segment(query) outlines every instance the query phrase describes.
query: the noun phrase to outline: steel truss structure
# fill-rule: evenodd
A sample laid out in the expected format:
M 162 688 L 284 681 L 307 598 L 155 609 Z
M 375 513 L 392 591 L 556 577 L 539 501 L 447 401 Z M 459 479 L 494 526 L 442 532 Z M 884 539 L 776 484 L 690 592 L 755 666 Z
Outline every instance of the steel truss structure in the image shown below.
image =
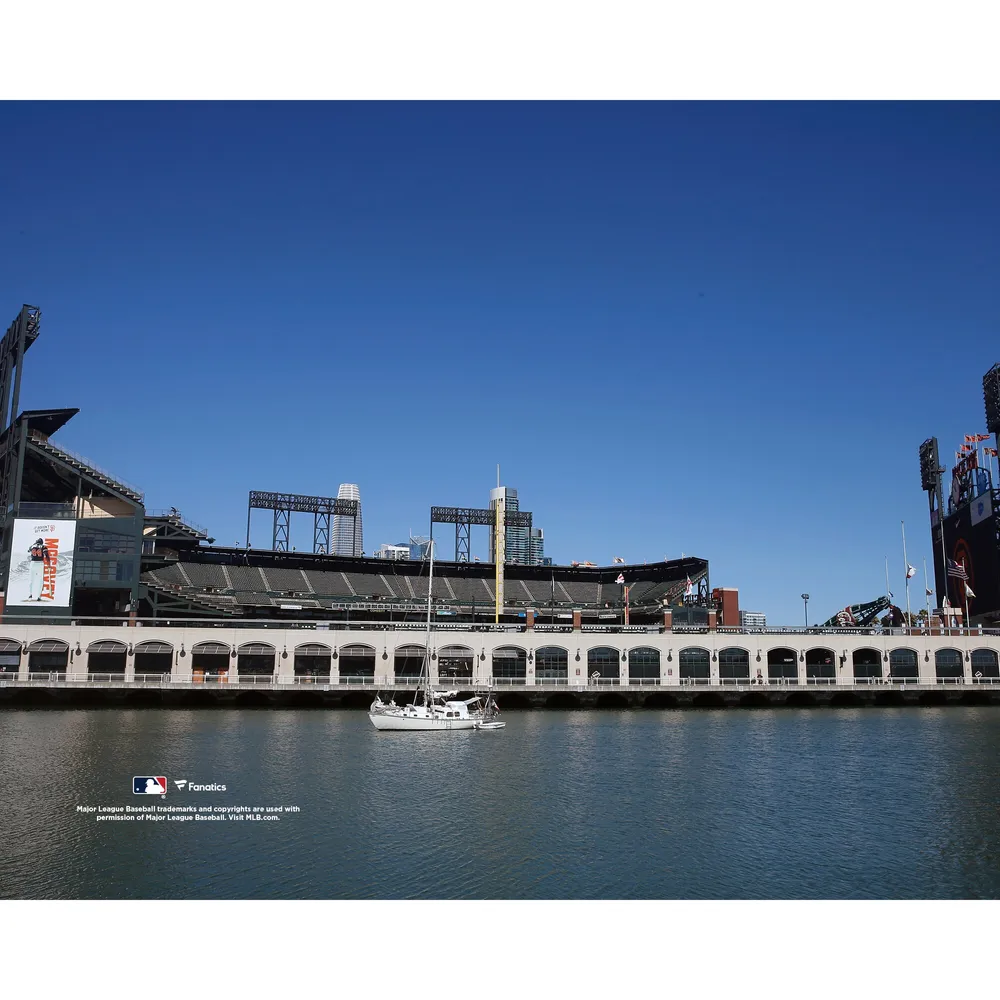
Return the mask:
M 253 509 L 273 510 L 273 525 L 272 548 L 276 551 L 289 551 L 290 519 L 293 512 L 313 513 L 314 517 L 314 529 L 313 552 L 317 554 L 330 554 L 330 516 L 346 516 L 352 518 L 355 540 L 357 529 L 357 519 L 360 505 L 358 501 L 334 497 L 321 497 L 263 491 L 249 491 L 246 546 L 250 548 L 251 513 Z
M 39 336 L 41 312 L 38 307 L 25 304 L 9 327 L 0 343 L 0 401 L 1 415 L 0 438 L 3 442 L 3 453 L 0 459 L 0 551 L 7 552 L 7 536 L 11 529 L 8 519 L 9 510 L 15 513 L 20 496 L 27 437 L 27 424 L 22 420 L 20 427 L 14 426 L 18 416 L 20 387 L 25 353 Z M 6 586 L 6 559 L 0 573 Z
M 431 517 L 430 536 L 433 540 L 434 523 L 455 523 L 455 562 L 471 562 L 471 548 L 470 541 L 472 525 L 483 525 L 495 529 L 496 521 L 496 514 L 493 508 L 471 508 L 431 506 Z M 525 511 L 505 511 L 505 526 L 526 527 L 530 536 L 532 521 L 532 513 Z

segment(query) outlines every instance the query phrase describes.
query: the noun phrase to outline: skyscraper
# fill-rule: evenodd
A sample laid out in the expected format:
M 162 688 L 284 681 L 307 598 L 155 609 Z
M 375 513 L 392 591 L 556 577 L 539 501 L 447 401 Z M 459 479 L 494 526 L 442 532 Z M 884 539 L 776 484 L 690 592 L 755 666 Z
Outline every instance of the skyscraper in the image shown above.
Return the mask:
M 528 563 L 531 565 L 544 565 L 544 536 L 543 529 L 533 527 L 529 539 L 529 554 Z
M 340 484 L 336 498 L 358 501 L 358 511 L 356 519 L 343 515 L 334 515 L 331 540 L 333 554 L 344 556 L 361 556 L 363 552 L 362 512 L 359 489 L 356 484 Z
M 528 531 L 527 527 L 507 525 L 505 533 L 505 562 L 526 565 L 530 564 L 530 553 Z M 500 486 L 490 491 L 490 508 L 495 510 L 498 501 L 502 496 L 505 501 L 505 509 L 508 514 L 519 511 L 517 489 Z M 490 562 L 496 562 L 494 535 L 490 534 Z
M 437 540 L 432 540 L 424 536 L 415 536 L 411 535 L 409 541 L 409 559 L 415 561 L 424 561 L 430 557 L 431 551 L 437 558 Z

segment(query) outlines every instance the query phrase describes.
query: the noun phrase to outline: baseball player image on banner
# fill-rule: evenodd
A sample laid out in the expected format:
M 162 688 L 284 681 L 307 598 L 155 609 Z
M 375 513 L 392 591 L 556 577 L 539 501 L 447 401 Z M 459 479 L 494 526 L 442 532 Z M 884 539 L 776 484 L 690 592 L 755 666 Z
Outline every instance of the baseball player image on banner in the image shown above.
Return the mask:
M 73 557 L 75 544 L 76 520 L 43 522 L 26 519 L 16 519 L 14 526 L 6 606 L 69 607 L 72 589 Z

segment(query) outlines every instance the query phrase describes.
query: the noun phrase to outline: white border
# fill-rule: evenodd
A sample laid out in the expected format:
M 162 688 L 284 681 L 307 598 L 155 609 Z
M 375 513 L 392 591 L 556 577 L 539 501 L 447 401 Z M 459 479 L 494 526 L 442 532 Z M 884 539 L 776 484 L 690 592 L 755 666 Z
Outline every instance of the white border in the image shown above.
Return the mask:
M 345 2 L 177 0 L 169 4 L 137 4 L 130 0 L 52 0 L 36 3 L 8 3 L 0 7 L 0 34 L 5 40 L 0 79 L 7 99 L 208 98 L 553 98 L 922 98 L 979 99 L 1000 96 L 1000 81 L 995 71 L 1000 6 L 967 0 L 954 0 L 946 5 L 895 0 L 821 0 L 807 4 L 797 0 L 700 0 L 691 3 L 621 0 L 613 3 L 519 0 L 487 4 L 455 0 Z

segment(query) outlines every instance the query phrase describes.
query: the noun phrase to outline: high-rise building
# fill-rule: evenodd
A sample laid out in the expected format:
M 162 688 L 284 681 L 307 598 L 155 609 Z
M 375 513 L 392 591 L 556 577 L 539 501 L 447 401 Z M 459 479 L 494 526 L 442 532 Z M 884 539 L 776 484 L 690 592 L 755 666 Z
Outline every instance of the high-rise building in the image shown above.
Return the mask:
M 505 532 L 505 562 L 526 565 L 530 564 L 530 542 L 527 528 L 522 526 L 515 526 L 507 525 Z M 495 510 L 498 500 L 502 497 L 505 501 L 505 511 L 509 513 L 519 511 L 517 489 L 502 486 L 490 490 L 490 508 Z M 490 540 L 490 562 L 496 562 L 495 545 L 495 540 L 491 531 Z
M 530 565 L 545 565 L 544 548 L 544 536 L 543 529 L 532 527 L 529 539 L 529 557 L 528 561 Z
M 358 511 L 356 519 L 345 515 L 334 515 L 332 531 L 332 550 L 334 555 L 360 557 L 363 553 L 363 541 L 362 512 L 359 489 L 356 484 L 340 484 L 336 498 L 358 501 Z
M 384 543 L 372 554 L 376 558 L 394 561 L 407 560 L 410 558 L 410 548 L 408 544 L 400 543 L 394 545 Z
M 740 610 L 740 627 L 745 628 L 766 628 L 766 614 L 758 612 Z
M 415 561 L 422 561 L 428 558 L 431 552 L 437 555 L 436 546 L 436 541 L 423 536 L 411 536 L 409 542 L 409 559 Z

